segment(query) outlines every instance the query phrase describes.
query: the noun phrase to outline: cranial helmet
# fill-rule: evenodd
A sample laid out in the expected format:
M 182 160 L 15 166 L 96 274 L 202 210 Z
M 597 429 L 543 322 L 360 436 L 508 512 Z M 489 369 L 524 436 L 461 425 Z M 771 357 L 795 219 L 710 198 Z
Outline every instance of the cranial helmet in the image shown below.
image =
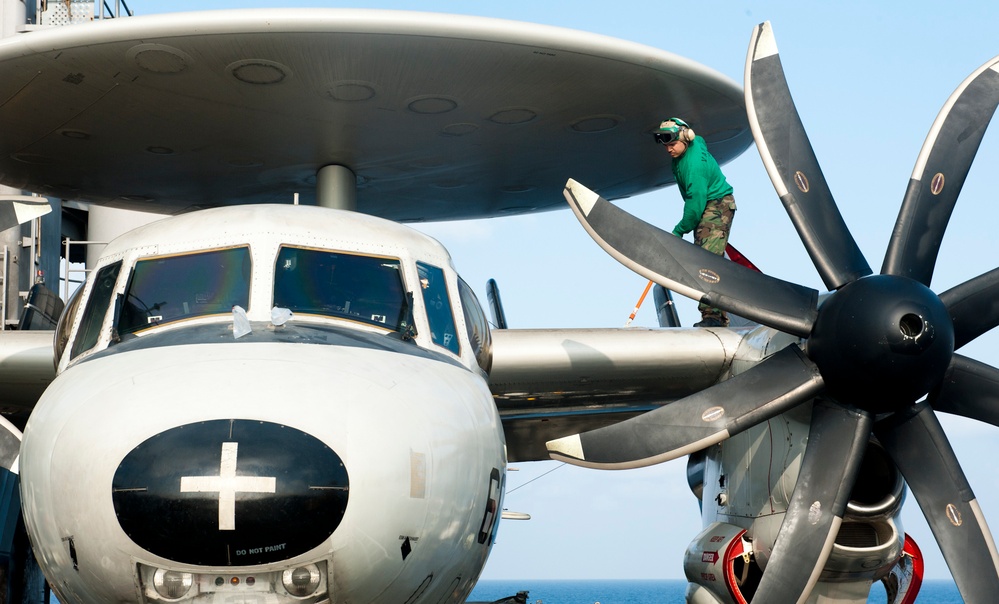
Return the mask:
M 657 129 L 653 132 L 656 142 L 664 145 L 677 140 L 688 144 L 694 140 L 695 134 L 686 122 L 679 118 L 673 117 L 661 123 Z

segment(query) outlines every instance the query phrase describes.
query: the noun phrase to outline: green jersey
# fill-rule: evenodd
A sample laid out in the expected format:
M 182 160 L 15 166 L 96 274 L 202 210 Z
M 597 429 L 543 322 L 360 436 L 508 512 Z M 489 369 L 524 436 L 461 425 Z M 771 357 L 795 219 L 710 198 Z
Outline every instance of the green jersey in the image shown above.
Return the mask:
M 702 137 L 696 136 L 683 155 L 672 160 L 672 171 L 684 202 L 684 209 L 682 218 L 672 231 L 674 235 L 681 236 L 694 230 L 700 221 L 708 201 L 721 198 L 733 193 L 733 189 L 726 180 L 717 162 L 708 151 L 706 143 Z

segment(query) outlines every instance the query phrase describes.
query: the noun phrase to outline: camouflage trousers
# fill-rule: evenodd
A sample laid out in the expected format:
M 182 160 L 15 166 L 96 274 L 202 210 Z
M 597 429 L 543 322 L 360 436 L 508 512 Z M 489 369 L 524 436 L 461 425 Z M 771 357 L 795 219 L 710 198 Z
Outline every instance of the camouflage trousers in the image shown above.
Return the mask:
M 699 223 L 694 232 L 694 243 L 708 251 L 720 255 L 724 254 L 736 208 L 735 198 L 731 195 L 727 195 L 722 198 L 708 201 Z M 714 318 L 719 320 L 726 327 L 729 323 L 728 315 L 723 311 L 701 303 L 698 307 L 703 319 Z

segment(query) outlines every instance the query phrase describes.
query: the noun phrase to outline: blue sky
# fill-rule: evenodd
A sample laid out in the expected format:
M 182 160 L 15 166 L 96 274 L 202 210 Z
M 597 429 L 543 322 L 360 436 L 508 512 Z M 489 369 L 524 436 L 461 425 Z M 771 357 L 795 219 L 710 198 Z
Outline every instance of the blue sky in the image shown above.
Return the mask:
M 999 51 L 999 2 L 789 2 L 547 1 L 422 1 L 406 2 L 297 2 L 297 6 L 401 9 L 468 14 L 548 24 L 603 34 L 664 49 L 707 65 L 741 83 L 748 42 L 754 24 L 771 20 L 791 90 L 816 154 L 845 219 L 872 267 L 879 267 L 918 152 L 936 114 L 958 83 Z M 647 469 L 613 472 L 580 469 L 551 462 L 521 464 L 508 478 L 507 508 L 532 514 L 531 522 L 504 522 L 483 579 L 586 578 L 681 578 L 684 547 L 701 530 L 696 501 L 686 487 L 684 459 Z M 484 302 L 485 280 L 497 278 L 511 327 L 622 327 L 646 283 L 599 250 L 568 211 L 531 216 L 420 226 L 447 246 L 459 271 Z M 730 240 L 765 272 L 821 290 L 822 285 L 773 190 L 754 146 L 723 169 L 734 188 L 739 208 Z M 999 161 L 999 135 L 990 130 L 967 181 L 942 247 L 932 288 L 939 293 L 998 265 L 991 226 L 997 223 L 997 197 L 991 174 Z M 943 422 L 988 520 L 999 528 L 999 485 L 992 468 L 997 428 L 946 416 Z M 677 221 L 682 206 L 676 189 L 669 188 L 620 203 L 626 210 L 667 229 Z M 909 499 L 903 517 L 905 528 L 925 551 L 927 579 L 950 577 L 914 500 Z M 275 1 L 130 1 L 137 14 L 231 8 L 274 7 Z M 993 332 L 960 351 L 990 364 L 999 364 L 999 338 Z M 646 304 L 633 325 L 655 326 L 651 303 Z M 698 319 L 693 303 L 680 304 L 681 318 L 686 326 Z M 586 174 L 570 175 L 585 183 Z

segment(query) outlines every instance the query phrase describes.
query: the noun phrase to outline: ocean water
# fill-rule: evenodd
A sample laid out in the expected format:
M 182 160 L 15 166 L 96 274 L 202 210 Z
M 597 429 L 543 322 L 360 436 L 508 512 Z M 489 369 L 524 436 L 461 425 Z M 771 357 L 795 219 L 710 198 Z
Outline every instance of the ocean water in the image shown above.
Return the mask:
M 519 591 L 529 590 L 528 604 L 684 604 L 685 580 L 599 580 L 577 581 L 549 580 L 523 580 L 515 581 L 481 580 L 472 593 L 469 600 L 475 602 L 489 602 L 514 595 Z M 955 585 L 949 581 L 924 581 L 915 604 L 963 604 Z M 874 585 L 868 604 L 885 604 L 887 600 L 884 590 L 878 585 Z

